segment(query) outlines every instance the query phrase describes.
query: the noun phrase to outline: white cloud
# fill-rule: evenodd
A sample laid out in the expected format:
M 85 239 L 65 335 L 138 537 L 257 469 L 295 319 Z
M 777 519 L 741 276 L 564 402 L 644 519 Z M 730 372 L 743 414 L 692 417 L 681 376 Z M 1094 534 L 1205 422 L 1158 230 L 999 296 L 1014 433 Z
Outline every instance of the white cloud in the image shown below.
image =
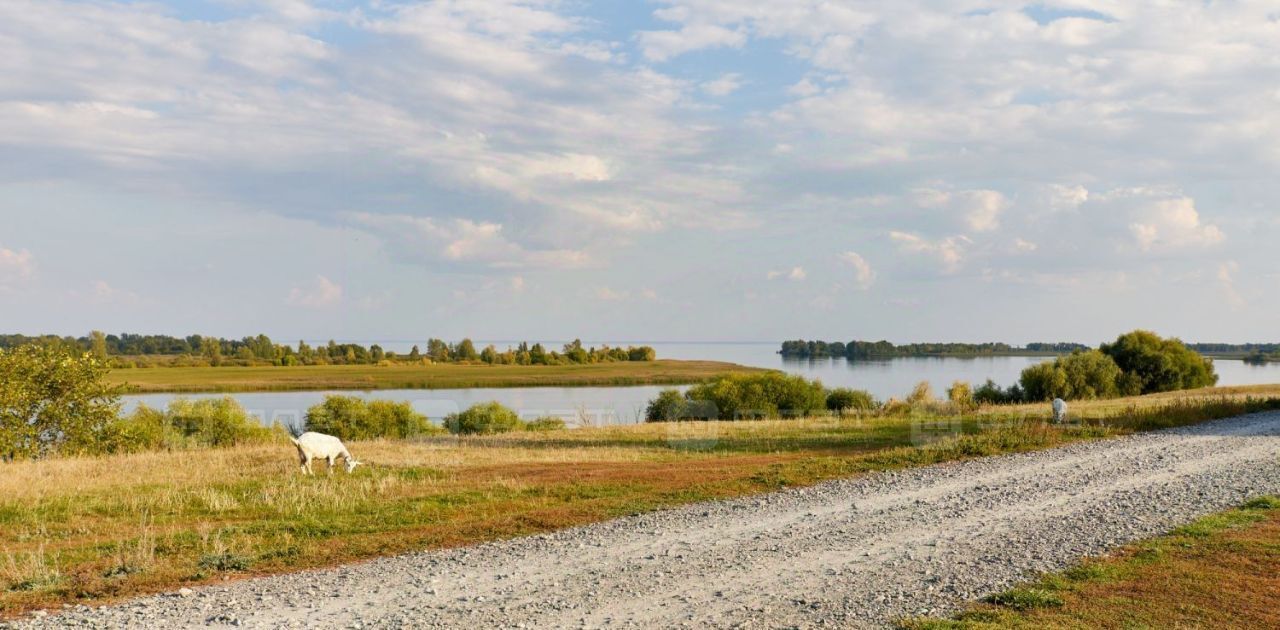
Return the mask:
M 1049 207 L 1054 210 L 1074 210 L 1089 200 L 1089 190 L 1081 185 L 1070 186 L 1054 184 L 1049 187 L 1050 198 Z
M 92 283 L 89 295 L 89 300 L 94 303 L 99 304 L 110 304 L 133 303 L 139 302 L 140 298 L 138 294 L 134 292 L 117 288 L 113 286 L 105 280 L 97 280 Z
M 1203 225 L 1193 199 L 1186 197 L 1153 201 L 1138 212 L 1139 219 L 1129 225 L 1132 237 L 1140 250 L 1146 252 L 1156 249 L 1175 249 L 1189 247 L 1197 248 L 1217 245 L 1225 240 L 1225 234 L 1215 225 Z
M 1014 239 L 1012 249 L 1015 253 L 1030 253 L 1035 251 L 1038 249 L 1038 245 L 1033 242 L 1025 240 L 1019 237 Z
M 1014 237 L 1014 245 L 1012 245 L 1011 250 L 1016 254 L 1029 254 L 1034 251 L 1039 250 L 1039 246 L 1032 242 L 1028 241 L 1024 238 L 1018 237 Z
M 334 306 L 342 302 L 344 291 L 343 287 L 322 275 L 317 275 L 310 286 L 292 288 L 287 299 L 289 304 L 310 308 L 325 308 Z
M 783 278 L 794 282 L 803 281 L 807 276 L 806 270 L 800 266 L 796 266 L 788 270 L 770 270 L 766 275 L 766 279 L 773 280 Z
M 356 225 L 368 230 L 391 244 L 399 255 L 409 260 L 438 262 L 452 265 L 498 269 L 521 268 L 566 268 L 581 267 L 588 263 L 590 257 L 583 251 L 568 249 L 531 249 L 509 239 L 502 224 L 459 218 L 442 219 L 399 214 L 391 215 L 357 213 L 350 216 Z
M 812 96 L 821 92 L 821 88 L 807 77 L 799 81 L 788 88 L 788 94 L 802 98 Z
M 700 87 L 704 93 L 714 97 L 722 97 L 727 96 L 738 90 L 742 85 L 742 75 L 738 73 L 727 73 L 714 80 L 703 83 Z
M 26 250 L 16 250 L 0 247 L 0 286 L 10 283 L 28 279 L 32 274 L 35 266 L 34 259 L 31 253 Z
M 907 253 L 927 255 L 936 259 L 942 264 L 943 271 L 947 273 L 954 273 L 960 269 L 965 259 L 965 248 L 973 242 L 966 236 L 952 236 L 936 241 L 932 241 L 912 233 L 892 231 L 889 238 L 897 244 L 900 250 Z
M 998 191 L 985 189 L 953 191 L 926 188 L 914 191 L 913 196 L 917 204 L 923 208 L 934 208 L 958 215 L 963 221 L 964 225 L 974 232 L 989 232 L 998 228 L 1000 215 L 1011 205 L 1008 199 Z
M 710 48 L 728 47 L 737 48 L 743 46 L 747 39 L 745 33 L 716 25 L 702 24 L 694 24 L 685 26 L 677 31 L 647 31 L 638 33 L 638 38 L 644 55 L 648 60 L 660 62 L 666 61 L 688 52 Z
M 1241 310 L 1247 306 L 1247 302 L 1236 288 L 1235 276 L 1239 273 L 1240 269 L 1238 262 L 1231 260 L 1219 264 L 1216 275 L 1219 285 L 1228 304 L 1232 309 Z
M 850 265 L 854 268 L 856 281 L 859 288 L 863 290 L 869 289 L 874 283 L 876 278 L 876 274 L 874 270 L 866 260 L 858 253 L 851 251 L 846 251 L 839 255 L 840 260 Z
M 626 290 L 615 290 L 606 286 L 595 288 L 595 295 L 598 300 L 610 302 L 615 302 L 630 301 L 634 299 L 649 301 L 653 301 L 658 299 L 658 294 L 653 288 L 642 288 L 634 292 Z

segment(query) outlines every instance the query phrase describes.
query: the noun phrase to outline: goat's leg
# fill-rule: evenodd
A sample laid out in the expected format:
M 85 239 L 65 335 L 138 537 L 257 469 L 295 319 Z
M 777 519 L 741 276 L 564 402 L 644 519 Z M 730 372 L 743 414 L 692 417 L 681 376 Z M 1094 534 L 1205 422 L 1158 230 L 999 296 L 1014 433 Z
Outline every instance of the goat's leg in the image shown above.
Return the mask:
M 328 474 L 332 475 L 334 471 L 335 460 L 334 456 L 331 455 L 327 457 L 328 470 Z

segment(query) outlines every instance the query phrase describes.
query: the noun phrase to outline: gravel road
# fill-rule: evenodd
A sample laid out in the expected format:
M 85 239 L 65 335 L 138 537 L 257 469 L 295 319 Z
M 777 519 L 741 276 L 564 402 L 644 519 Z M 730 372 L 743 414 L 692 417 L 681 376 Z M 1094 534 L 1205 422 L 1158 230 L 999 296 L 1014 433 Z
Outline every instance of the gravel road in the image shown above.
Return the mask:
M 244 581 L 99 608 L 78 608 L 18 621 L 17 627 L 176 627 L 234 625 L 253 627 L 471 627 L 559 628 L 566 627 L 881 627 L 905 615 L 949 612 L 967 600 L 1001 590 L 1040 571 L 1057 569 L 1262 494 L 1280 494 L 1280 413 L 1264 413 L 1174 430 L 1031 453 L 863 477 L 752 498 L 701 504 L 521 539 L 447 551 L 417 553 L 334 569 Z

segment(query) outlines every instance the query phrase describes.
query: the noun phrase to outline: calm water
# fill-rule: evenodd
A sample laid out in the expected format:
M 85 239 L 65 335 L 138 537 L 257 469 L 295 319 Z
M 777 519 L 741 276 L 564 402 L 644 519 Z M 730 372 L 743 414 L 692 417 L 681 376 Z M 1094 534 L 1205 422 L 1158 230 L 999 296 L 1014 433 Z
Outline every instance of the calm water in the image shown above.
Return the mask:
M 916 383 L 928 380 L 939 394 L 956 379 L 979 384 L 989 378 L 1004 386 L 1015 382 L 1023 368 L 1046 359 L 1022 357 L 957 358 L 915 358 L 851 362 L 843 359 L 783 360 L 777 353 L 778 343 L 647 343 L 655 348 L 660 358 L 721 360 L 752 366 L 772 368 L 819 379 L 826 385 L 866 389 L 878 398 L 903 397 Z M 375 399 L 410 401 L 417 410 L 435 420 L 478 402 L 496 400 L 520 412 L 525 419 L 554 414 L 576 424 L 624 424 L 642 421 L 644 407 L 663 387 L 627 387 L 484 388 L 453 390 L 381 390 L 369 392 L 340 392 Z M 325 395 L 339 392 L 310 391 L 233 394 L 244 407 L 268 422 L 298 423 L 307 408 L 323 400 Z M 1280 363 L 1257 367 L 1233 360 L 1218 360 L 1215 364 L 1223 385 L 1280 383 Z M 162 408 L 177 394 L 126 396 L 126 412 L 141 403 Z M 407 352 L 413 342 L 381 342 L 384 349 Z M 186 395 L 197 399 L 205 395 Z

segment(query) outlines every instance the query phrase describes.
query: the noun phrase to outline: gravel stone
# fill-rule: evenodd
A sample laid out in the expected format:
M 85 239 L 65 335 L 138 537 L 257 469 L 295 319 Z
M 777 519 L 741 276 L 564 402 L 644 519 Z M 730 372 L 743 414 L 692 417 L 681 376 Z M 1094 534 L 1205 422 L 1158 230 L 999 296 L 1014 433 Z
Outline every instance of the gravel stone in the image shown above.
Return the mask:
M 247 580 L 194 589 L 194 596 L 161 595 L 103 607 L 74 606 L 0 625 L 9 628 L 140 628 L 225 627 L 274 628 L 619 627 L 883 627 L 906 615 L 952 613 L 968 600 L 1000 591 L 1039 572 L 1056 570 L 1261 495 L 1280 494 L 1280 413 L 1272 412 L 1050 450 L 876 474 L 756 497 L 704 503 L 540 535 L 458 549 L 405 554 L 338 568 Z

